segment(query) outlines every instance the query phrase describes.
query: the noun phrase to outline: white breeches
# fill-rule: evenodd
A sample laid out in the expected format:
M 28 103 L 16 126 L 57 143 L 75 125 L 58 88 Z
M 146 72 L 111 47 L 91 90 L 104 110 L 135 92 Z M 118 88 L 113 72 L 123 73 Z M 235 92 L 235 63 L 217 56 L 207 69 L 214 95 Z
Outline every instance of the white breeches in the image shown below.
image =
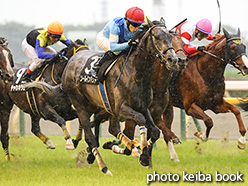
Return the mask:
M 102 31 L 100 31 L 97 35 L 96 41 L 98 46 L 103 50 L 106 51 L 110 50 L 110 43 L 109 39 L 104 36 Z
M 38 58 L 38 56 L 37 56 L 35 48 L 28 44 L 26 40 L 26 38 L 25 38 L 22 43 L 22 49 L 25 55 L 30 59 L 31 59 L 32 62 L 30 66 L 29 65 L 29 69 L 33 72 L 44 60 L 45 62 L 45 59 Z M 56 50 L 55 51 L 52 47 L 46 46 L 48 47 L 44 47 L 44 52 L 49 53 L 57 53 Z

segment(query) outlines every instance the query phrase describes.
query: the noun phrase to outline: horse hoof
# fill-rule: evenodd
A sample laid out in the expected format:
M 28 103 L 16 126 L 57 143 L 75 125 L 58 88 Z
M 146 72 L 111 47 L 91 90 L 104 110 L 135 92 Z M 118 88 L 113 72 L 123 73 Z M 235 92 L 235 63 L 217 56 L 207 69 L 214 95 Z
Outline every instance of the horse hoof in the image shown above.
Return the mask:
M 179 162 L 180 162 L 180 161 L 177 156 L 175 157 L 171 157 L 171 160 L 176 163 Z
M 73 143 L 71 139 L 72 138 L 68 138 L 66 144 L 66 150 L 75 150 L 74 144 Z
M 172 140 L 173 144 L 182 144 L 182 143 L 179 138 L 176 138 Z
M 88 164 L 93 164 L 94 160 L 95 160 L 95 156 L 91 153 L 89 155 L 88 153 L 87 160 Z
M 104 174 L 108 175 L 113 176 L 113 175 L 108 169 L 107 172 Z
M 243 137 L 239 138 L 239 139 L 237 143 L 238 148 L 242 150 L 246 149 L 245 148 L 246 143 L 246 139 Z
M 209 139 L 206 137 L 205 136 L 202 132 L 202 131 L 198 132 L 195 132 L 194 134 L 195 136 L 203 141 L 207 141 Z
M 139 161 L 142 166 L 148 166 L 150 163 L 148 152 L 148 150 L 146 146 L 143 150 L 143 152 L 140 156 L 140 157 Z
M 8 155 L 10 154 L 6 155 L 5 156 L 6 161 L 10 161 L 10 156 Z
M 132 154 L 131 152 L 132 157 L 136 157 L 134 158 L 138 157 L 139 159 L 141 152 L 139 150 L 139 148 L 138 150 L 135 146 L 132 150 Z
M 107 175 L 113 176 L 113 174 L 109 171 L 107 167 L 106 166 L 102 169 L 103 170 L 101 171 Z
M 112 150 L 113 145 L 117 145 L 119 144 L 115 142 L 117 141 L 108 141 L 110 142 L 105 142 L 103 146 L 103 149 L 107 149 Z
M 55 145 L 53 143 L 49 138 L 46 142 L 47 149 L 55 149 Z
M 124 154 L 128 156 L 131 155 L 131 151 L 127 148 L 125 148 L 124 153 Z
M 75 149 L 77 148 L 79 141 L 74 139 L 72 139 L 73 144 Z

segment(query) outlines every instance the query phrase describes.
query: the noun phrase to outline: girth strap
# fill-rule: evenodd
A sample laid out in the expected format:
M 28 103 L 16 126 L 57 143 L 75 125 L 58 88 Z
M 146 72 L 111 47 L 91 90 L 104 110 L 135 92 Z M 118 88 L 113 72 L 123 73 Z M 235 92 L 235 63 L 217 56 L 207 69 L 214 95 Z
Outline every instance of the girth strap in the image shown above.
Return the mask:
M 103 84 L 99 82 L 98 89 L 103 105 L 105 109 L 108 113 L 113 114 L 112 111 L 108 98 L 106 91 L 105 82 L 104 80 Z
M 26 96 L 31 110 L 34 115 L 37 115 L 41 117 L 40 113 L 37 106 L 36 100 L 34 94 L 33 89 L 30 89 L 26 91 Z

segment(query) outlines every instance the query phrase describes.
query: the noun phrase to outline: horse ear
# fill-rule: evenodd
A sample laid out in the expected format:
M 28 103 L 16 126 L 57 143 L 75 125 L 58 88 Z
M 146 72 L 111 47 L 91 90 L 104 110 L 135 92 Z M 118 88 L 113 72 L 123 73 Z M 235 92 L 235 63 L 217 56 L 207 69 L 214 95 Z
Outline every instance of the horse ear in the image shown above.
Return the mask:
M 88 42 L 86 38 L 84 38 L 83 43 L 87 46 L 88 46 Z
M 239 38 L 240 36 L 240 28 L 238 28 L 237 35 Z
M 165 21 L 163 17 L 162 18 L 161 16 L 160 21 L 163 25 L 165 25 Z
M 230 39 L 231 37 L 229 33 L 224 29 L 226 28 L 223 28 L 224 36 L 225 34 L 226 39 Z
M 147 21 L 150 28 L 151 26 L 152 28 L 153 24 L 149 19 L 147 16 Z

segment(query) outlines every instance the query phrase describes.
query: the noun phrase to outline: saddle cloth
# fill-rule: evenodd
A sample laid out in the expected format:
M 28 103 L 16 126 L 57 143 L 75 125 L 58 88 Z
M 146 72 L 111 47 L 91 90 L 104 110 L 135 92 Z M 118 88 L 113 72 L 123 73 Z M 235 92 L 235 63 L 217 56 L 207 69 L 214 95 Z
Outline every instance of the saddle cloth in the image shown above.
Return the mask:
M 113 65 L 110 65 L 117 60 L 115 60 L 116 58 L 106 61 L 100 66 L 98 66 L 96 65 L 102 57 L 102 55 L 104 54 L 100 53 L 90 57 L 87 61 L 81 73 L 79 81 L 80 83 L 93 84 L 97 85 L 99 82 L 103 83 L 109 71 Z
M 27 68 L 22 68 L 18 70 L 17 70 L 14 76 L 13 82 L 11 86 L 11 92 L 13 92 L 26 91 L 24 87 L 21 85 L 24 84 L 27 82 L 23 80 L 23 77 L 25 73 L 27 70 Z

